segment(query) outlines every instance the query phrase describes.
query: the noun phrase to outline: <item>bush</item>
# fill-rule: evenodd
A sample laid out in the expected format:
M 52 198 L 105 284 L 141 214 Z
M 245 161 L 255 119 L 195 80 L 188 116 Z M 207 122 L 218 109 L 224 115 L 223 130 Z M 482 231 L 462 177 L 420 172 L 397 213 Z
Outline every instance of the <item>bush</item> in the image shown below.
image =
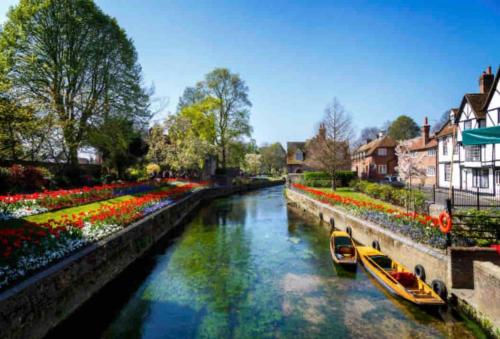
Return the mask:
M 331 178 L 329 174 L 325 172 L 304 172 L 304 183 L 306 186 L 317 187 L 331 187 Z M 337 186 L 341 187 L 348 186 L 351 181 L 356 177 L 355 172 L 349 171 L 336 171 L 336 182 Z
M 149 176 L 155 176 L 159 174 L 160 170 L 160 166 L 154 163 L 151 163 L 146 166 L 146 171 Z
M 426 209 L 425 196 L 421 191 L 415 190 L 411 190 L 400 188 L 396 188 L 389 185 L 373 183 L 362 180 L 355 180 L 350 183 L 350 187 L 357 191 L 364 193 L 374 198 L 378 199 L 403 207 L 408 207 L 418 212 L 424 212 Z
M 39 167 L 28 166 L 24 168 L 22 175 L 24 183 L 23 181 L 22 187 L 27 190 L 39 190 L 44 187 L 46 182 L 43 171 Z

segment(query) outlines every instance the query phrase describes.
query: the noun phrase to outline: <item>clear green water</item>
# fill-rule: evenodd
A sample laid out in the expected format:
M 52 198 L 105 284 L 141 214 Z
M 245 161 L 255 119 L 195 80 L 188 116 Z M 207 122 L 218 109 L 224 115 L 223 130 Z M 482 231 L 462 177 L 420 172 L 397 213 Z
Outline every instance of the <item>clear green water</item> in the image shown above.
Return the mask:
M 448 314 L 443 319 L 386 294 L 359 266 L 356 272 L 349 272 L 333 265 L 329 251 L 327 229 L 308 220 L 287 206 L 281 186 L 237 196 L 217 200 L 202 208 L 176 239 L 157 253 L 139 281 L 129 283 L 133 287 L 107 306 L 103 295 L 99 296 L 101 301 L 88 309 L 74 321 L 97 324 L 93 334 L 107 338 L 282 338 L 360 338 L 391 337 L 395 338 L 460 337 L 474 337 L 471 325 Z M 125 276 L 113 289 L 126 288 L 128 280 Z M 99 321 L 100 313 L 105 315 L 106 320 Z M 107 295 L 115 293 L 108 290 Z

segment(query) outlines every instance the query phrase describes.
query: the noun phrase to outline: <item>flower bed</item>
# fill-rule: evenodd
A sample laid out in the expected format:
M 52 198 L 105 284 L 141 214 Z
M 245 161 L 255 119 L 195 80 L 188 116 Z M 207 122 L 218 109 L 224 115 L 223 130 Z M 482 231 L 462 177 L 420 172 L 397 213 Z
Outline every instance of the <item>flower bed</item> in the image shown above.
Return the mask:
M 334 193 L 327 193 L 299 184 L 292 184 L 293 188 L 307 194 L 315 199 L 328 204 L 341 206 L 346 209 L 351 213 L 363 219 L 371 221 L 394 232 L 407 236 L 413 240 L 422 243 L 438 248 L 442 249 L 446 248 L 446 236 L 439 229 L 437 218 L 428 215 L 411 212 L 405 212 L 389 208 L 383 205 L 367 201 L 359 201 L 351 198 L 343 197 Z M 469 240 L 452 235 L 452 240 L 455 244 L 470 245 Z
M 51 263 L 88 244 L 105 237 L 150 214 L 163 207 L 167 206 L 186 194 L 203 186 L 193 183 L 186 183 L 169 189 L 161 189 L 154 191 L 140 194 L 129 199 L 111 204 L 103 204 L 96 208 L 81 212 L 77 214 L 64 215 L 60 218 L 37 223 L 23 220 L 16 224 L 0 229 L 0 290 L 5 287 L 34 271 Z
M 6 220 L 15 219 L 65 208 L 77 206 L 125 195 L 141 193 L 155 189 L 166 185 L 177 179 L 164 179 L 159 181 L 129 182 L 71 189 L 50 191 L 30 194 L 21 194 L 0 196 L 0 220 Z

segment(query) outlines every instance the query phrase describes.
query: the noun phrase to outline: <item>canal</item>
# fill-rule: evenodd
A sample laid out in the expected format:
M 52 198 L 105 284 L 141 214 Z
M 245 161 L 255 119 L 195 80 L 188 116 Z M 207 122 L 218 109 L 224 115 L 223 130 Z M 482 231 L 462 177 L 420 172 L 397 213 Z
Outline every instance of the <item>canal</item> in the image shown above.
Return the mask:
M 283 338 L 360 337 L 426 338 L 431 337 L 468 337 L 481 336 L 481 332 L 470 322 L 448 312 L 443 316 L 433 315 L 389 295 L 368 276 L 361 266 L 353 273 L 334 266 L 330 256 L 328 244 L 328 230 L 288 207 L 283 192 L 283 187 L 279 186 L 216 200 L 202 207 L 182 229 L 167 239 L 108 286 L 52 333 L 48 337 L 161 338 L 254 338 L 277 337 Z

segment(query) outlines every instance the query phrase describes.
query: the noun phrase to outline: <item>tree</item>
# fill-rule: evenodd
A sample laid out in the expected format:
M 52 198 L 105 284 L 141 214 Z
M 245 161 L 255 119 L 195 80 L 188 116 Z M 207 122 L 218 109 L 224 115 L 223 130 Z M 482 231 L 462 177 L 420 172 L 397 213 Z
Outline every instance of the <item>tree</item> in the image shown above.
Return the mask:
M 0 87 L 6 89 L 15 96 L 20 103 L 34 107 L 40 112 L 55 115 L 55 127 L 60 129 L 68 162 L 74 166 L 78 164 L 77 151 L 88 136 L 88 132 L 106 120 L 109 116 L 120 117 L 135 123 L 145 123 L 149 118 L 149 94 L 141 86 L 141 69 L 137 62 L 137 54 L 132 42 L 118 25 L 116 20 L 106 15 L 90 0 L 21 0 L 18 5 L 9 11 L 7 20 L 0 35 L 0 71 L 4 80 Z
M 126 168 L 136 162 L 137 158 L 142 157 L 147 151 L 141 138 L 142 131 L 135 126 L 133 122 L 123 117 L 108 117 L 100 126 L 100 128 L 89 131 L 88 141 L 91 146 L 96 148 L 102 155 L 104 160 L 103 166 L 109 169 L 107 171 L 115 172 L 119 178 L 124 178 Z
M 353 132 L 351 118 L 339 101 L 335 97 L 332 102 L 325 108 L 325 115 L 320 126 L 320 133 L 306 144 L 306 147 L 309 158 L 306 158 L 306 163 L 311 167 L 316 168 L 329 173 L 332 184 L 332 189 L 336 190 L 337 171 L 346 169 L 350 167 L 350 162 L 349 141 L 352 140 Z
M 262 167 L 263 172 L 267 174 L 278 173 L 282 172 L 286 164 L 286 152 L 282 145 L 278 142 L 268 145 L 266 144 L 261 147 L 259 151 L 261 155 Z
M 401 115 L 393 122 L 391 124 L 388 129 L 388 135 L 395 140 L 405 140 L 413 138 L 419 135 L 420 131 L 420 127 L 416 123 L 411 117 L 405 115 Z
M 410 151 L 410 143 L 407 139 L 403 141 L 399 142 L 395 149 L 395 151 L 398 161 L 397 171 L 400 178 L 411 185 L 412 185 L 412 178 L 418 178 L 422 180 L 421 184 L 424 185 L 426 176 L 426 169 L 420 165 L 422 163 L 425 153 L 421 152 L 414 153 Z
M 218 106 L 216 99 L 211 97 L 207 97 L 202 100 L 192 104 L 184 106 L 181 110 L 176 113 L 169 116 L 163 126 L 158 124 L 154 125 L 151 129 L 148 137 L 149 149 L 147 158 L 155 163 L 165 166 L 177 171 L 182 170 L 194 170 L 199 173 L 202 169 L 207 158 L 215 154 L 215 112 Z
M 245 163 L 244 170 L 249 173 L 255 175 L 259 174 L 262 165 L 261 158 L 261 154 L 250 153 L 245 155 Z
M 199 83 L 193 88 L 187 88 L 184 92 L 183 96 L 179 99 L 179 110 L 188 106 L 206 99 L 211 98 L 216 105 L 215 114 L 215 137 L 214 141 L 218 151 L 218 161 L 220 168 L 226 169 L 228 162 L 228 152 L 231 145 L 235 145 L 244 136 L 250 136 L 252 129 L 249 123 L 249 110 L 251 103 L 248 98 L 248 88 L 245 83 L 238 74 L 231 73 L 228 69 L 222 68 L 216 68 L 205 76 L 205 80 Z
M 357 148 L 363 144 L 364 144 L 369 140 L 375 140 L 378 136 L 378 134 L 383 131 L 378 127 L 366 127 L 361 130 L 360 135 L 353 148 Z
M 450 112 L 451 111 L 447 110 L 443 112 L 436 122 L 432 127 L 432 131 L 433 133 L 437 133 L 450 119 Z

